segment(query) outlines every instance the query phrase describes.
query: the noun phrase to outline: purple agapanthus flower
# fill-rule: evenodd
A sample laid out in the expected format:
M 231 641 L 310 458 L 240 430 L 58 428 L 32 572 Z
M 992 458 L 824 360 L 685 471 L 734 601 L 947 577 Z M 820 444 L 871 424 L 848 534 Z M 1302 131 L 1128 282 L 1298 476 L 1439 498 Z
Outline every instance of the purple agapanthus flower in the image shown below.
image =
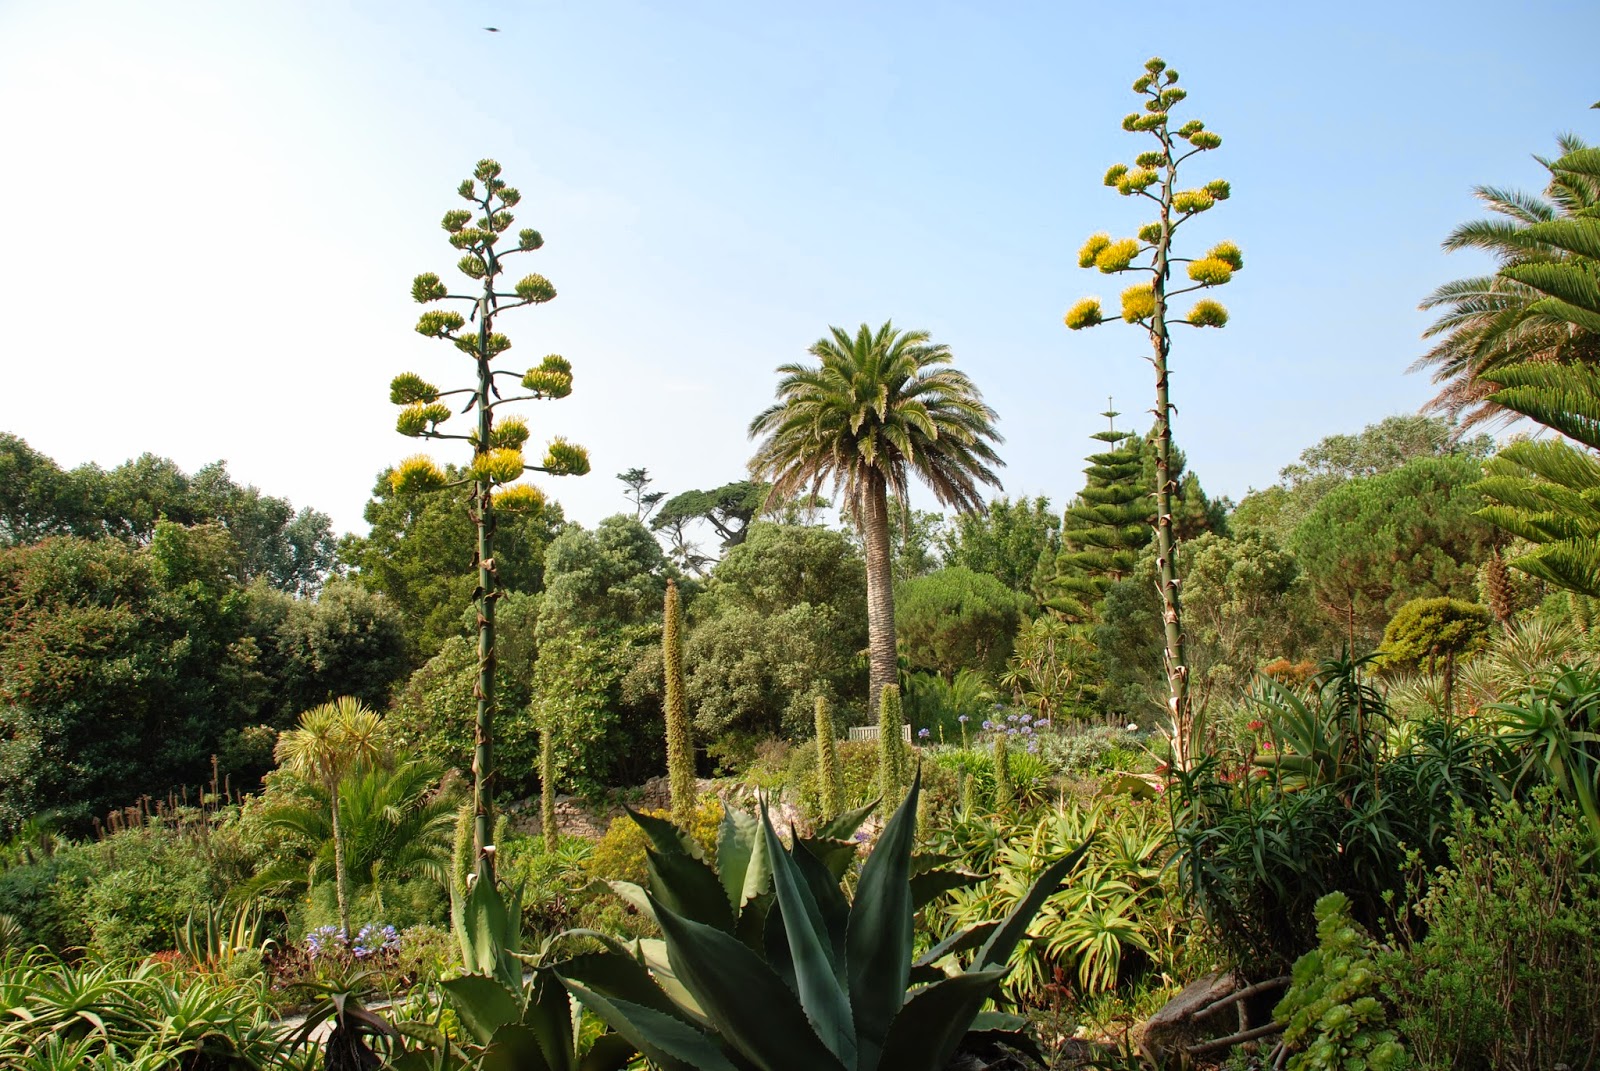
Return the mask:
M 991 721 L 986 719 L 982 723 L 982 728 L 987 731 L 988 730 L 992 730 L 994 726 Z
M 958 716 L 958 723 L 965 724 L 969 722 L 969 716 L 963 714 Z
M 917 735 L 919 739 L 927 739 L 931 734 L 929 728 L 923 728 L 918 730 Z

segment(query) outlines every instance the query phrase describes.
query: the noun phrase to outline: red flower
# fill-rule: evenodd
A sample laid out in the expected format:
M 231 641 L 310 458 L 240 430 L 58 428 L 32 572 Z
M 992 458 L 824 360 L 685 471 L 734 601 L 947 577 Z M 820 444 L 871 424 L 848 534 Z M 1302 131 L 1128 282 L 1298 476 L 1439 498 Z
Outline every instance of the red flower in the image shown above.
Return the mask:
M 1260 720 L 1253 720 L 1247 723 L 1247 729 L 1253 732 L 1259 732 L 1265 728 L 1264 722 Z

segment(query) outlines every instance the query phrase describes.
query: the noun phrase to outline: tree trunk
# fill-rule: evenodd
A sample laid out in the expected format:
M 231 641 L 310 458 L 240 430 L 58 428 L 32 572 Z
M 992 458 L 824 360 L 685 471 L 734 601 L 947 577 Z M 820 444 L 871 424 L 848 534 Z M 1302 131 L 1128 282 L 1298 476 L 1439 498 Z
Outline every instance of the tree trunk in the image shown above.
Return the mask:
M 878 711 L 882 688 L 898 681 L 893 595 L 893 581 L 885 482 L 875 470 L 869 472 L 861 484 L 856 512 L 865 545 L 870 666 L 868 712 Z
M 336 897 L 341 926 L 341 931 L 346 941 L 352 938 L 345 858 L 344 842 L 341 825 L 339 801 L 339 785 L 336 780 L 329 784 L 330 800 L 331 826 L 334 845 L 334 856 Z

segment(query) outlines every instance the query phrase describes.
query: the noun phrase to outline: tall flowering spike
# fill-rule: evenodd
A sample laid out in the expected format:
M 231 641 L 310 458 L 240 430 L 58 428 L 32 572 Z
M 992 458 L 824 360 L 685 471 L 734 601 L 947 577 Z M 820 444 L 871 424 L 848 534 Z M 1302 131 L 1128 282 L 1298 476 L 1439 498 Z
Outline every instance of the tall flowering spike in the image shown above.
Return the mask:
M 526 512 L 542 508 L 545 500 L 540 489 L 518 482 L 527 468 L 522 449 L 531 435 L 526 420 L 501 413 L 501 408 L 515 402 L 566 396 L 572 389 L 571 367 L 561 358 L 548 358 L 523 382 L 528 394 L 503 395 L 494 360 L 512 347 L 511 339 L 494 327 L 497 316 L 508 309 L 549 302 L 556 289 L 543 275 L 527 274 L 507 292 L 506 259 L 540 249 L 544 240 L 534 228 L 515 229 L 512 210 L 522 195 L 502 178 L 500 164 L 486 157 L 456 189 L 467 206 L 447 211 L 440 221 L 450 247 L 458 253 L 457 270 L 479 285 L 470 294 L 452 293 L 434 272 L 416 276 L 411 289 L 416 302 L 460 301 L 460 310 L 424 312 L 415 329 L 424 336 L 446 340 L 473 363 L 472 383 L 442 393 L 472 395 L 462 414 L 471 414 L 476 426 L 465 435 L 445 435 L 437 426 L 452 415 L 450 408 L 440 403 L 441 390 L 414 373 L 403 373 L 390 383 L 390 400 L 402 408 L 395 426 L 403 435 L 465 439 L 474 451 L 463 482 L 470 484 L 468 510 L 476 530 L 477 583 L 474 597 L 478 627 L 477 719 L 473 763 L 472 835 L 476 877 L 488 888 L 494 888 L 494 715 L 496 700 L 495 604 L 498 593 L 494 565 L 495 511 Z M 431 460 L 418 457 L 403 462 L 390 477 L 397 491 L 424 491 L 446 487 L 445 476 Z M 589 469 L 583 450 L 558 441 L 544 468 L 554 474 L 581 474 Z M 515 247 L 502 238 L 515 233 Z
M 685 692 L 680 602 L 676 584 L 669 578 L 664 600 L 662 645 L 664 673 L 664 708 L 671 807 L 674 822 L 685 829 L 689 826 L 695 807 L 697 789 L 690 721 Z
M 1152 281 L 1126 289 L 1121 296 L 1121 318 L 1148 331 L 1156 383 L 1154 442 L 1156 459 L 1156 550 L 1174 765 L 1180 769 L 1191 769 L 1197 745 L 1189 693 L 1189 673 L 1184 647 L 1172 499 L 1175 490 L 1171 438 L 1170 357 L 1172 324 L 1181 323 L 1197 327 L 1221 327 L 1227 323 L 1227 311 L 1215 301 L 1197 301 L 1184 316 L 1178 316 L 1167 303 L 1174 295 L 1226 284 L 1242 266 L 1242 256 L 1233 242 L 1220 243 L 1202 258 L 1186 259 L 1173 254 L 1174 235 L 1192 220 L 1230 198 L 1232 188 L 1225 179 L 1212 179 L 1197 188 L 1178 189 L 1179 169 L 1193 154 L 1183 143 L 1198 151 L 1218 148 L 1222 140 L 1195 118 L 1172 124 L 1172 112 L 1186 101 L 1187 90 L 1178 86 L 1178 72 L 1154 57 L 1132 84 L 1142 107 L 1123 118 L 1123 130 L 1151 138 L 1154 143 L 1135 155 L 1133 168 L 1117 163 L 1106 172 L 1103 182 L 1125 196 L 1138 195 L 1159 205 L 1159 218 L 1139 226 L 1136 240 L 1087 245 L 1080 252 L 1080 266 L 1111 274 L 1131 268 L 1136 257 L 1148 252 L 1150 260 L 1140 265 Z M 1074 331 L 1102 322 L 1100 303 L 1091 299 L 1071 307 L 1063 321 Z M 1173 262 L 1186 263 L 1188 282 L 1173 279 Z
M 815 701 L 815 721 L 818 751 L 818 786 L 823 818 L 832 818 L 843 812 L 845 798 L 843 774 L 837 748 L 837 734 L 831 705 L 826 695 L 817 695 Z

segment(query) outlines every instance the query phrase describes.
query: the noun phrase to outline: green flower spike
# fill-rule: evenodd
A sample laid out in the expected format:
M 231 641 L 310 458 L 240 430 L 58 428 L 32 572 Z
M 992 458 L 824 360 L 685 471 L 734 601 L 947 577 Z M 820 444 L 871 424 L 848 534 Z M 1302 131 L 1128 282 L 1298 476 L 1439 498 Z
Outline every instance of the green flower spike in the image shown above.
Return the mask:
M 1228 314 L 1225 308 L 1218 302 L 1209 299 L 1198 301 L 1188 314 L 1187 319 L 1190 324 L 1197 327 L 1211 327 L 1220 328 L 1226 325 L 1228 318 Z
M 1134 239 L 1123 239 L 1109 244 L 1099 252 L 1094 262 L 1096 267 L 1103 273 L 1109 274 L 1126 269 L 1140 251 L 1138 242 Z
M 1070 330 L 1078 330 L 1103 323 L 1103 314 L 1099 300 L 1095 298 L 1086 298 L 1077 303 L 1068 310 L 1064 317 L 1064 323 Z
M 1121 295 L 1121 316 L 1127 323 L 1135 323 L 1153 316 L 1155 309 L 1155 299 L 1152 285 L 1147 283 L 1133 286 L 1123 291 Z
M 1094 265 L 1099 254 L 1111 244 L 1111 239 L 1108 233 L 1098 233 L 1091 236 L 1080 249 L 1078 260 L 1079 268 L 1088 268 Z
M 396 376 L 391 382 L 390 401 L 397 405 L 409 405 L 419 402 L 434 402 L 438 396 L 438 389 L 413 373 L 407 372 Z
M 542 468 L 552 475 L 584 475 L 591 469 L 587 450 L 560 437 L 550 441 Z
M 446 212 L 441 223 L 443 229 L 452 234 L 459 233 L 471 219 L 471 213 L 464 209 L 454 209 Z
M 401 495 L 431 491 L 445 486 L 445 476 L 432 459 L 424 455 L 417 455 L 404 459 L 390 474 L 390 484 L 395 493 Z

